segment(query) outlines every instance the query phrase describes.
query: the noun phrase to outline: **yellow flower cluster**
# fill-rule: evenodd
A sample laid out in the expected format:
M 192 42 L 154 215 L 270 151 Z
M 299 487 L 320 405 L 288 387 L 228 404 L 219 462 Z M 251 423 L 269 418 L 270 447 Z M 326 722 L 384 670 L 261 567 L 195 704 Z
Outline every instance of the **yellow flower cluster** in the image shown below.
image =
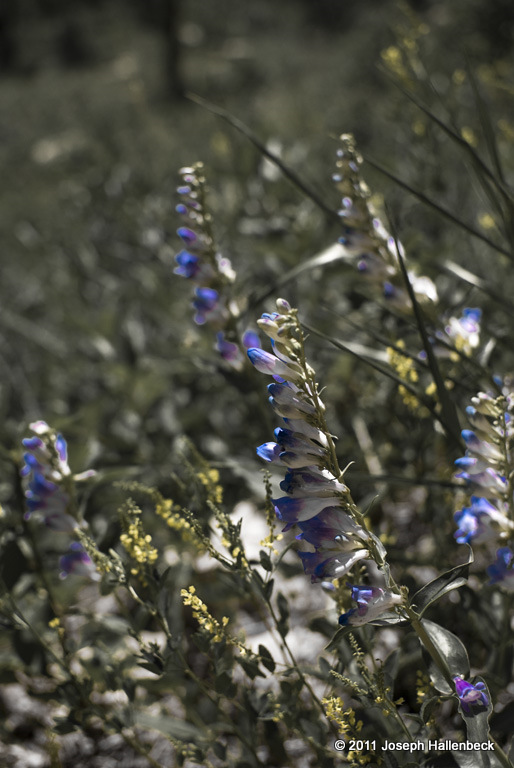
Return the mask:
M 166 499 L 160 496 L 156 499 L 155 513 L 166 522 L 167 526 L 180 533 L 185 542 L 193 543 L 197 545 L 199 549 L 203 549 L 202 543 L 198 538 L 190 522 L 182 515 L 179 507 L 173 503 L 172 499 Z
M 405 349 L 405 344 L 403 340 L 399 340 L 396 345 L 396 349 L 388 346 L 387 351 L 390 365 L 400 378 L 409 383 L 414 384 L 418 382 L 419 378 L 414 361 L 406 355 L 399 351 Z M 399 384 L 398 391 L 405 405 L 414 413 L 421 416 L 424 409 L 421 405 L 417 397 L 405 387 Z
M 362 728 L 364 722 L 356 720 L 355 711 L 351 708 L 345 710 L 343 700 L 339 697 L 332 696 L 321 700 L 328 718 L 332 720 L 337 725 L 338 729 L 341 734 L 358 734 Z
M 223 489 L 219 482 L 219 472 L 215 469 L 210 468 L 205 471 L 198 472 L 197 476 L 199 480 L 206 489 L 208 498 L 216 505 L 220 505 L 223 500 Z
M 122 524 L 124 531 L 120 537 L 120 541 L 123 546 L 131 558 L 136 562 L 130 571 L 134 575 L 141 575 L 143 571 L 143 566 L 152 564 L 158 559 L 158 552 L 156 548 L 151 545 L 152 538 L 149 534 L 145 534 L 142 523 L 140 518 L 141 512 L 134 503 L 126 505 L 122 512 Z
M 356 738 L 362 729 L 364 723 L 360 720 L 357 720 L 355 712 L 352 708 L 344 709 L 344 702 L 340 697 L 332 696 L 321 700 L 327 716 L 327 717 L 333 721 L 341 734 Z M 376 765 L 380 765 L 381 761 L 374 753 L 366 753 L 353 751 L 349 751 L 347 755 L 347 761 L 352 765 L 358 766 L 371 764 Z
M 228 617 L 223 617 L 221 624 L 210 614 L 207 607 L 196 594 L 196 590 L 194 586 L 190 586 L 188 590 L 184 589 L 180 590 L 184 605 L 191 606 L 193 611 L 193 616 L 198 622 L 201 628 L 211 635 L 213 642 L 220 642 L 224 639 L 231 642 L 231 638 L 224 631 L 229 622 Z
M 260 541 L 260 546 L 262 547 L 269 548 L 270 552 L 271 553 L 277 556 L 279 555 L 279 552 L 274 545 L 274 543 L 282 540 L 284 534 L 275 534 L 273 529 L 267 537 Z
M 429 678 L 424 672 L 418 670 L 416 674 L 416 685 L 417 703 L 422 704 L 426 698 L 428 694 L 430 694 L 432 690 Z

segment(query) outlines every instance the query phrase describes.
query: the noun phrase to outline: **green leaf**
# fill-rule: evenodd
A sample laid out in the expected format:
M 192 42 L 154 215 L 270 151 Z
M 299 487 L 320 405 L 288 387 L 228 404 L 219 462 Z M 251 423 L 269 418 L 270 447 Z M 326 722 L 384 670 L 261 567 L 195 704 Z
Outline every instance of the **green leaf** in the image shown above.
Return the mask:
M 328 652 L 333 652 L 339 649 L 341 642 L 345 636 L 356 628 L 349 626 L 345 626 L 338 629 L 335 634 L 327 645 L 324 650 Z
M 379 618 L 372 620 L 366 623 L 372 626 L 388 626 L 397 624 L 406 625 L 408 624 L 408 621 L 403 619 L 397 614 L 393 612 L 385 612 Z
M 467 562 L 457 566 L 445 572 L 435 579 L 420 589 L 412 598 L 412 606 L 422 615 L 428 607 L 439 599 L 445 594 L 464 585 L 467 580 L 469 572 L 469 566 L 474 560 L 472 548 L 468 546 L 469 551 Z
M 279 613 L 279 620 L 277 624 L 277 628 L 282 637 L 286 636 L 289 630 L 289 626 L 288 622 L 289 616 L 289 608 L 287 600 L 283 594 L 279 593 L 277 596 L 277 606 Z
M 265 571 L 270 572 L 274 569 L 269 555 L 266 551 L 260 549 L 259 556 L 260 564 Z
M 328 678 L 329 677 L 332 666 L 328 661 L 328 660 L 321 656 L 319 659 L 319 667 L 322 674 Z
M 237 687 L 232 681 L 230 676 L 227 672 L 223 672 L 215 678 L 214 685 L 215 691 L 219 694 L 225 695 L 229 699 L 234 698 L 237 691 Z
M 250 679 L 253 680 L 257 677 L 265 677 L 265 676 L 259 667 L 258 662 L 241 656 L 237 657 L 237 661 L 242 668 Z
M 466 678 L 469 674 L 469 661 L 466 649 L 460 639 L 454 634 L 437 624 L 425 619 L 421 620 L 422 625 L 432 642 L 446 662 L 447 666 L 452 677 L 458 675 L 460 675 Z M 435 664 L 431 658 L 429 666 L 431 680 L 436 690 L 442 693 L 453 693 L 443 674 Z M 424 654 L 428 653 L 423 647 Z
M 274 660 L 271 654 L 267 648 L 261 644 L 258 647 L 258 652 L 261 658 L 261 662 L 265 668 L 269 670 L 270 672 L 274 672 L 276 665 Z
M 432 697 L 423 702 L 420 712 L 420 714 L 425 724 L 428 722 L 434 711 L 440 704 L 441 700 L 439 696 L 432 696 Z

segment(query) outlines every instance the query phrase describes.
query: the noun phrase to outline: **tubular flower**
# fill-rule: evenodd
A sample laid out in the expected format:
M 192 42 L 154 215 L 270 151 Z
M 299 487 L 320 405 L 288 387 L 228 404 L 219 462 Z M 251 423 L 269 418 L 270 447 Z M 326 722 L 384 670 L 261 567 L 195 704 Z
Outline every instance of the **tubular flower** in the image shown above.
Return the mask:
M 347 584 L 352 589 L 351 596 L 352 600 L 357 603 L 357 607 L 351 609 L 340 616 L 339 623 L 343 626 L 359 626 L 378 618 L 385 612 L 397 605 L 401 604 L 402 600 L 401 596 L 378 587 L 358 586 Z
M 486 688 L 485 684 L 480 681 L 474 685 L 466 681 L 461 676 L 457 676 L 453 678 L 457 695 L 459 699 L 464 714 L 469 717 L 488 707 L 489 705 L 489 699 L 485 692 Z
M 398 249 L 403 254 L 402 246 L 390 235 L 377 215 L 370 200 L 371 192 L 360 176 L 360 167 L 363 161 L 356 149 L 354 137 L 350 134 L 343 134 L 340 138 L 341 145 L 337 151 L 336 172 L 331 176 L 338 191 L 342 194 L 341 205 L 338 212 L 343 224 L 343 234 L 339 241 L 342 247 L 343 254 L 355 262 L 358 270 L 385 299 L 402 311 L 411 311 L 411 304 L 404 286 L 398 260 Z M 430 278 L 409 273 L 409 278 L 418 301 L 427 304 L 436 303 L 438 299 L 436 287 Z
M 269 385 L 270 403 L 285 425 L 274 430 L 275 442 L 267 442 L 257 447 L 257 453 L 263 460 L 283 467 L 286 473 L 279 487 L 285 495 L 272 500 L 277 518 L 284 524 L 284 532 L 297 525 L 300 531 L 296 538 L 312 546 L 314 551 L 299 551 L 305 572 L 313 582 L 326 582 L 344 576 L 359 561 L 372 559 L 381 567 L 386 568 L 385 549 L 377 537 L 367 530 L 363 517 L 355 505 L 338 466 L 333 439 L 327 428 L 324 415 L 324 406 L 320 398 L 314 372 L 305 359 L 302 333 L 295 310 L 284 300 L 278 300 L 277 305 L 278 312 L 264 315 L 258 322 L 259 327 L 271 338 L 272 353 L 257 349 L 248 349 L 248 357 L 258 371 L 273 377 L 276 381 Z M 384 597 L 369 616 L 402 602 L 403 598 L 398 593 L 389 603 Z

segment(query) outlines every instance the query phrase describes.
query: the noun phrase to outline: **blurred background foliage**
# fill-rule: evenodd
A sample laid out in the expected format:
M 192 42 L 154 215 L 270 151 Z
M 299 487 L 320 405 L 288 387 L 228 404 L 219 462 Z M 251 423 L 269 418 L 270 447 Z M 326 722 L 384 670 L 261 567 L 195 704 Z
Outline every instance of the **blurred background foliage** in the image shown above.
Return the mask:
M 514 12 L 503 0 L 399 3 L 284 0 L 278 13 L 274 2 L 156 0 L 152 2 L 7 0 L 1 9 L 0 150 L 4 194 L 0 202 L 0 244 L 3 260 L 0 356 L 4 373 L 0 396 L 0 420 L 3 442 L 12 448 L 29 420 L 40 417 L 67 432 L 75 465 L 141 465 L 165 470 L 172 441 L 184 432 L 209 453 L 209 440 L 232 442 L 240 456 L 253 463 L 253 444 L 264 435 L 252 415 L 264 406 L 247 381 L 221 371 L 212 352 L 211 334 L 194 328 L 184 282 L 172 274 L 178 244 L 174 209 L 178 167 L 201 159 L 205 163 L 216 237 L 240 276 L 243 291 L 267 290 L 282 274 L 336 241 L 339 228 L 276 171 L 242 135 L 215 116 L 180 95 L 190 90 L 225 108 L 244 122 L 333 208 L 339 202 L 330 182 L 337 134 L 354 131 L 359 147 L 395 174 L 494 239 L 498 218 L 470 170 L 469 158 L 397 86 L 413 93 L 482 151 L 485 144 L 466 67 L 466 56 L 485 97 L 508 175 L 513 162 L 511 85 Z M 371 167 L 363 172 L 378 200 L 385 199 L 411 260 L 433 278 L 447 259 L 487 273 L 489 257 L 496 258 L 497 285 L 505 285 L 506 260 L 444 220 Z M 355 294 L 355 274 L 338 266 L 313 272 L 280 288 L 317 327 L 351 337 L 387 326 L 387 313 Z M 387 430 L 404 428 L 379 415 L 393 390 L 362 366 L 318 341 L 311 354 L 321 354 L 342 423 L 359 394 L 361 407 L 374 409 L 373 434 L 394 454 Z M 438 284 L 450 308 L 474 298 L 442 274 Z M 415 449 L 406 442 L 396 460 L 399 465 L 413 463 Z M 501 340 L 505 319 L 489 318 Z M 359 325 L 360 331 L 344 326 L 343 313 Z M 254 318 L 264 307 L 252 307 Z
M 480 185 L 467 154 L 407 96 L 412 93 L 483 155 L 488 151 L 466 60 L 484 97 L 507 177 L 512 170 L 512 43 L 514 12 L 504 0 L 406 3 L 284 0 L 278 13 L 272 0 L 245 3 L 156 0 L 152 2 L 13 0 L 3 3 L 0 29 L 2 44 L 0 147 L 4 193 L 0 202 L 0 244 L 5 266 L 2 279 L 0 356 L 4 373 L 0 394 L 0 427 L 4 444 L 15 447 L 28 421 L 41 417 L 67 433 L 74 466 L 136 467 L 166 475 L 173 441 L 184 432 L 213 459 L 235 454 L 254 471 L 253 447 L 272 425 L 253 379 L 228 373 L 218 365 L 209 330 L 194 328 L 185 282 L 173 275 L 174 254 L 179 248 L 174 209 L 178 167 L 201 159 L 205 164 L 217 241 L 238 272 L 242 293 L 265 292 L 286 272 L 336 241 L 339 228 L 270 165 L 247 139 L 211 113 L 183 97 L 186 90 L 200 94 L 240 118 L 335 210 L 339 201 L 330 181 L 337 135 L 354 131 L 360 149 L 413 187 L 497 242 L 502 242 L 498 212 Z M 365 164 L 363 172 L 379 202 L 384 200 L 413 265 L 436 280 L 447 309 L 489 300 L 441 272 L 445 263 L 454 261 L 484 277 L 506 296 L 511 261 L 447 222 L 392 181 Z M 423 476 L 427 429 L 406 410 L 393 422 L 387 407 L 397 388 L 319 339 L 310 349 L 335 402 L 334 425 L 340 428 L 342 454 L 357 459 L 357 469 L 368 471 L 357 449 L 350 417 L 357 406 L 373 417 L 368 428 L 390 470 Z M 398 335 L 397 322 L 380 304 L 362 301 L 353 271 L 337 265 L 308 273 L 280 288 L 313 325 L 341 338 L 358 338 L 373 345 L 367 331 Z M 509 343 L 504 309 L 493 300 L 485 318 L 505 354 Z M 249 323 L 266 307 L 253 305 Z

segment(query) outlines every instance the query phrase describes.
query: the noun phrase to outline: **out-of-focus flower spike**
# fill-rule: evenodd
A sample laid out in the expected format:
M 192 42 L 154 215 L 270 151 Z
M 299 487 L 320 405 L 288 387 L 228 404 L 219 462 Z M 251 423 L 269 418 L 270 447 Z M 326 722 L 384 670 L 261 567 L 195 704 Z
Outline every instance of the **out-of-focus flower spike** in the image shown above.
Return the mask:
M 403 281 L 399 264 L 398 253 L 404 256 L 403 246 L 392 237 L 376 213 L 371 202 L 371 192 L 360 176 L 361 157 L 356 148 L 354 137 L 349 134 L 343 134 L 340 138 L 340 146 L 337 151 L 336 172 L 332 177 L 337 189 L 342 195 L 341 206 L 338 212 L 342 222 L 342 235 L 339 240 L 345 254 L 356 264 L 358 270 L 365 275 L 370 286 L 391 304 L 403 312 L 412 312 L 412 307 L 409 297 L 403 286 Z M 427 276 L 420 277 L 409 272 L 410 283 L 419 302 L 429 305 L 438 301 L 436 286 Z

